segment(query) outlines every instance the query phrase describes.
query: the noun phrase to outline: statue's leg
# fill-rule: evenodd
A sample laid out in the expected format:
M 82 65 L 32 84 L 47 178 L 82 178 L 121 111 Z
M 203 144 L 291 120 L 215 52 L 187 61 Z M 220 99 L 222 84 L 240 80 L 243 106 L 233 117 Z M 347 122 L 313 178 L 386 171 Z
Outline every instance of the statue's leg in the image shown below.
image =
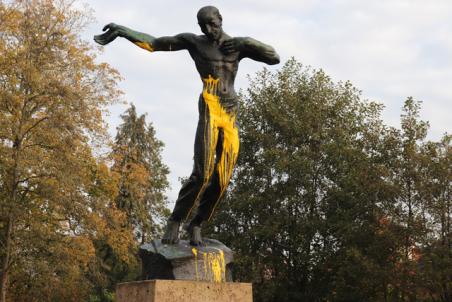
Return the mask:
M 193 171 L 187 182 L 183 185 L 181 189 L 173 211 L 168 221 L 165 233 L 162 239 L 162 243 L 177 243 L 179 238 L 179 229 L 181 221 L 188 217 L 195 204 L 197 204 L 204 192 L 208 184 L 214 169 L 215 150 L 210 147 L 216 145 L 218 138 L 218 131 L 212 126 L 208 108 L 201 96 L 199 110 L 200 115 L 196 133 L 194 149 L 194 164 Z
M 237 160 L 239 148 L 239 143 L 238 128 L 234 123 L 233 127 L 225 128 L 220 129 L 218 144 L 216 150 L 216 157 L 215 170 L 205 191 L 198 207 L 197 213 L 190 223 L 188 229 L 198 227 L 200 227 L 203 221 L 210 220 L 217 204 L 225 192 L 231 178 Z M 201 238 L 200 234 L 194 233 L 192 237 Z

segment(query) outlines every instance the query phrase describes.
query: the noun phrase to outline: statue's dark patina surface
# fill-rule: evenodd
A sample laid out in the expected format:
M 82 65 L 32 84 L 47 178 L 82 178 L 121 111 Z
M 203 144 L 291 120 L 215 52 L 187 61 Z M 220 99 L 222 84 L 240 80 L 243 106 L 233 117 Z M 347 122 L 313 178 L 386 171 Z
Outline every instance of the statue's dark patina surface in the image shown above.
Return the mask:
M 201 233 L 201 226 L 202 222 L 210 219 L 219 200 L 224 193 L 230 180 L 237 159 L 239 148 L 239 131 L 236 123 L 237 109 L 237 97 L 234 87 L 234 83 L 240 59 L 247 58 L 273 65 L 279 63 L 279 56 L 272 47 L 249 37 L 231 37 L 222 30 L 222 17 L 217 8 L 209 5 L 200 9 L 197 15 L 199 25 L 204 35 L 197 35 L 190 33 L 184 33 L 173 36 L 156 38 L 150 35 L 134 31 L 126 27 L 112 23 L 108 24 L 104 28 L 105 33 L 95 36 L 93 40 L 102 45 L 106 45 L 118 37 L 123 37 L 140 47 L 149 51 L 168 51 L 187 50 L 194 61 L 203 82 L 203 90 L 199 98 L 199 118 L 195 140 L 194 153 L 194 166 L 192 174 L 181 189 L 173 211 L 168 221 L 162 242 L 168 244 L 177 243 L 179 239 L 180 222 L 186 219 L 195 205 L 199 204 L 193 218 L 187 226 L 191 245 L 198 245 L 202 244 Z

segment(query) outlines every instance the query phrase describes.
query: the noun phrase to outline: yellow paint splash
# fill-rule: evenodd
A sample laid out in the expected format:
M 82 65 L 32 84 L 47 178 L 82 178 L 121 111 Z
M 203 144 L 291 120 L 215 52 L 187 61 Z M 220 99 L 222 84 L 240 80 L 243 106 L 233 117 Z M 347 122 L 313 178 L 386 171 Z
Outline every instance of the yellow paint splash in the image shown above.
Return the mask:
M 220 183 L 220 194 L 208 219 L 210 220 L 218 202 L 224 193 L 232 175 L 233 169 L 237 160 L 239 148 L 239 142 L 238 129 L 236 126 L 236 117 L 235 113 L 228 113 L 220 103 L 220 99 L 217 93 L 220 79 L 216 79 L 209 75 L 207 79 L 203 79 L 204 87 L 202 94 L 208 110 L 205 111 L 205 121 L 207 121 L 204 126 L 204 144 L 205 148 L 204 160 L 204 173 L 203 183 L 194 202 L 192 207 L 188 212 L 186 218 L 188 218 L 192 210 L 198 202 L 200 197 L 208 184 L 214 170 L 215 160 L 216 146 L 218 142 L 219 131 L 220 127 L 223 131 L 223 151 L 218 162 L 218 168 Z
M 141 48 L 142 48 L 151 52 L 155 51 L 154 50 L 154 49 L 151 44 L 150 44 L 146 42 L 136 42 L 133 44 L 135 44 Z
M 195 257 L 194 262 L 195 260 L 195 268 L 196 280 L 199 280 L 198 265 L 198 253 L 196 248 L 192 248 L 192 253 L 193 253 Z
M 236 117 L 235 113 L 230 113 L 225 110 L 221 104 L 219 96 L 217 94 L 219 79 L 215 79 L 210 76 L 206 79 L 203 79 L 204 82 L 203 97 L 208 107 L 209 121 L 208 125 L 209 129 L 205 133 L 205 143 L 209 144 L 206 150 L 206 171 L 205 175 L 211 176 L 214 168 L 216 147 L 218 140 L 219 129 L 223 129 L 223 151 L 218 162 L 218 170 L 221 190 L 218 200 L 223 195 L 229 183 L 237 159 L 239 148 L 239 142 L 238 129 L 236 126 Z
M 205 279 L 211 281 L 218 283 L 225 282 L 226 280 L 226 264 L 224 256 L 224 252 L 220 250 L 219 253 L 203 253 L 204 265 Z
M 223 281 L 225 281 L 225 263 L 224 254 L 221 250 L 219 254 L 208 254 L 213 256 L 210 262 L 211 267 L 213 275 L 213 281 L 219 283 Z
M 202 280 L 214 282 L 219 283 L 226 281 L 226 263 L 223 250 L 219 250 L 219 253 L 213 252 L 202 252 L 203 258 L 203 266 L 204 275 Z M 195 266 L 196 280 L 200 280 L 198 264 L 198 250 L 193 247 L 192 252 L 194 256 Z
M 204 268 L 204 273 L 205 279 L 207 279 L 208 273 L 208 266 L 207 253 L 203 252 Z

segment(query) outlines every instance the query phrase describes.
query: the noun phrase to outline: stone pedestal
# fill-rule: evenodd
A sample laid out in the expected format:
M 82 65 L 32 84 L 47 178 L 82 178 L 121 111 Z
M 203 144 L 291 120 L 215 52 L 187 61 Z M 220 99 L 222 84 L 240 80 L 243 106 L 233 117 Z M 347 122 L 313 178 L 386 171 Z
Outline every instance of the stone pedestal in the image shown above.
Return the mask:
M 116 301 L 119 302 L 213 302 L 252 302 L 252 285 L 249 283 L 218 283 L 194 281 L 168 280 L 149 280 L 145 281 L 131 282 L 118 284 L 116 290 Z
M 207 281 L 219 283 L 228 281 L 232 281 L 232 268 L 233 254 L 231 250 L 220 242 L 212 239 L 203 239 L 204 245 L 199 247 L 190 246 L 188 241 L 182 240 L 177 244 L 162 244 L 160 240 L 154 240 L 149 243 L 142 245 L 139 252 L 142 262 L 142 280 L 149 280 L 160 279 L 167 280 L 186 280 Z

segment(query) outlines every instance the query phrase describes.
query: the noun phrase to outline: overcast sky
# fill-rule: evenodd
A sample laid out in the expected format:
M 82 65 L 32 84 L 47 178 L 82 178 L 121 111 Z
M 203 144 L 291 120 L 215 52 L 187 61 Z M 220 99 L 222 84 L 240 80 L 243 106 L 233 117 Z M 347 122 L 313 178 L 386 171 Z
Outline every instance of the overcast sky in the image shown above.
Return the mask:
M 293 56 L 304 65 L 323 69 L 336 81 L 350 80 L 362 93 L 364 98 L 381 102 L 386 106 L 382 116 L 386 123 L 398 127 L 403 102 L 409 95 L 424 102 L 420 116 L 431 124 L 429 139 L 438 140 L 444 132 L 452 132 L 452 0 L 366 0 L 287 0 L 195 1 L 87 0 L 97 19 L 82 36 L 92 40 L 92 35 L 101 33 L 103 25 L 113 22 L 156 36 L 171 35 L 183 32 L 201 33 L 197 24 L 196 13 L 201 6 L 212 5 L 218 7 L 223 17 L 223 30 L 232 36 L 250 36 L 275 47 L 283 62 Z M 117 68 L 124 78 L 120 85 L 125 93 L 125 99 L 135 104 L 139 113 L 147 113 L 147 120 L 152 122 L 159 139 L 165 143 L 163 158 L 171 171 L 169 179 L 172 187 L 168 193 L 171 204 L 175 200 L 180 187 L 178 178 L 188 176 L 192 168 L 193 145 L 197 115 L 197 100 L 203 86 L 187 51 L 150 53 L 133 45 L 125 39 L 118 39 L 105 47 L 99 59 Z M 254 73 L 263 68 L 264 64 L 245 59 L 241 62 L 236 82 L 237 91 L 247 87 L 246 75 Z M 108 120 L 112 135 L 116 134 L 116 127 L 120 121 L 119 116 L 126 108 L 126 104 L 111 107 L 111 114 Z M 282 65 L 268 67 L 275 70 Z

